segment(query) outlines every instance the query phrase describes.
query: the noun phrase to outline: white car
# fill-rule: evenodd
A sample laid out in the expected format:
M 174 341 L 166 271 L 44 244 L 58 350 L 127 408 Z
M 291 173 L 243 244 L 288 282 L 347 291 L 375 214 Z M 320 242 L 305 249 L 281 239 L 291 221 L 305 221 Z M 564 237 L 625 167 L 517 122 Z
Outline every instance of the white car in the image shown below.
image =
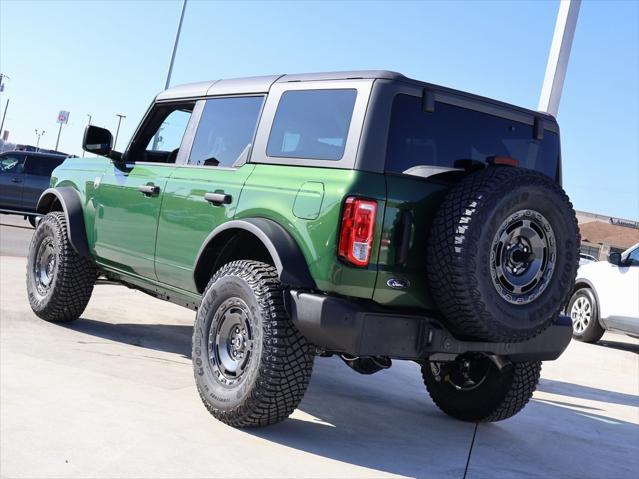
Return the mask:
M 574 338 L 586 342 L 597 342 L 606 330 L 611 330 L 624 333 L 632 336 L 639 337 L 639 243 L 621 253 L 611 253 L 607 261 L 592 262 L 579 267 L 574 291 L 568 305 L 567 312 L 572 320 Z
M 593 256 L 588 254 L 582 253 L 580 253 L 579 266 L 583 266 L 584 264 L 588 264 L 592 262 L 596 262 L 598 260 Z

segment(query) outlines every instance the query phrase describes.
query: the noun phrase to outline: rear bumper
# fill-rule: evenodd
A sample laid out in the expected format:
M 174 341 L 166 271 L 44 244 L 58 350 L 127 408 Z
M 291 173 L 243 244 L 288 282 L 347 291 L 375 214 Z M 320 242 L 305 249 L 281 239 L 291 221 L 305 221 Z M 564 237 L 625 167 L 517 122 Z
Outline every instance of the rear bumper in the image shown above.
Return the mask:
M 548 329 L 533 339 L 516 343 L 502 343 L 460 340 L 454 337 L 438 319 L 421 315 L 399 314 L 378 307 L 373 303 L 295 291 L 291 291 L 289 311 L 294 322 L 308 341 L 326 350 L 360 356 L 386 356 L 399 359 L 421 360 L 436 354 L 459 354 L 469 352 L 478 352 L 508 357 L 513 362 L 537 360 L 545 361 L 557 359 L 567 347 L 572 337 L 572 324 L 567 316 L 559 316 Z

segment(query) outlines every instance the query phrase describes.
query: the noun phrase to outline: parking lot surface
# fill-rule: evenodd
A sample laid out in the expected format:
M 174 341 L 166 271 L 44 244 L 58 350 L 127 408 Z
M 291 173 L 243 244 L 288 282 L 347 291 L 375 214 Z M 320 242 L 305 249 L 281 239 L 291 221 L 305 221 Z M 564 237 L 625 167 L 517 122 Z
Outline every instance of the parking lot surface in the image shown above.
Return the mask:
M 545 363 L 539 388 L 530 404 L 516 417 L 499 423 L 475 425 L 448 419 L 429 399 L 416 364 L 397 360 L 391 369 L 369 376 L 358 375 L 336 358 L 317 358 L 310 387 L 298 410 L 286 421 L 270 428 L 235 430 L 213 419 L 201 404 L 194 385 L 189 356 L 194 312 L 119 286 L 97 285 L 83 318 L 69 325 L 49 324 L 35 317 L 28 306 L 24 282 L 27 246 L 32 231 L 22 218 L 0 215 L 0 476 L 5 477 L 239 477 L 308 478 L 391 477 L 512 478 L 516 477 L 633 478 L 639 477 L 639 340 L 607 333 L 597 346 L 574 342 L 558 361 Z

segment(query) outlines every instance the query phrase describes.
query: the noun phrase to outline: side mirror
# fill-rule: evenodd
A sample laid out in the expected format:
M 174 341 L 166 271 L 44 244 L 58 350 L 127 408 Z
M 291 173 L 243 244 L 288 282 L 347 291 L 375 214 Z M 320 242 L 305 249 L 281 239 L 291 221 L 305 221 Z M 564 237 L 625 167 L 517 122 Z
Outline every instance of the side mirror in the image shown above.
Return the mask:
M 613 252 L 608 255 L 608 262 L 614 265 L 620 266 L 621 264 L 621 253 L 617 252 Z
M 92 125 L 88 125 L 85 129 L 82 146 L 85 151 L 98 155 L 108 157 L 112 151 L 113 143 L 113 137 L 110 131 L 106 129 Z

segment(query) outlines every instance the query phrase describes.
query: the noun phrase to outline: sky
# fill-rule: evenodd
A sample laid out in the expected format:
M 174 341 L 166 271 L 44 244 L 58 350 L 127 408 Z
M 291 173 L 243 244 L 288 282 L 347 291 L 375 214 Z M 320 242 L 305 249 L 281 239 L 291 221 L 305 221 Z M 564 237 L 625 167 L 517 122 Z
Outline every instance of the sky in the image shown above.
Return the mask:
M 303 2 L 218 2 L 189 0 L 172 76 L 171 85 L 211 79 L 273 74 L 365 69 L 389 69 L 417 79 L 479 94 L 536 110 L 560 1 L 541 1 Z M 163 89 L 183 1 L 36 1 L 0 0 L 0 72 L 10 76 L 0 97 L 1 112 L 10 98 L 4 127 L 13 142 L 36 144 L 35 129 L 45 130 L 40 146 L 53 149 L 58 131 L 57 111 L 70 110 L 69 123 L 62 128 L 59 150 L 80 155 L 83 130 L 91 113 L 92 123 L 116 131 L 118 113 L 124 115 L 116 149 L 123 150 L 154 96 Z M 576 209 L 639 220 L 639 1 L 583 1 L 558 116 L 561 129 L 564 186 Z

